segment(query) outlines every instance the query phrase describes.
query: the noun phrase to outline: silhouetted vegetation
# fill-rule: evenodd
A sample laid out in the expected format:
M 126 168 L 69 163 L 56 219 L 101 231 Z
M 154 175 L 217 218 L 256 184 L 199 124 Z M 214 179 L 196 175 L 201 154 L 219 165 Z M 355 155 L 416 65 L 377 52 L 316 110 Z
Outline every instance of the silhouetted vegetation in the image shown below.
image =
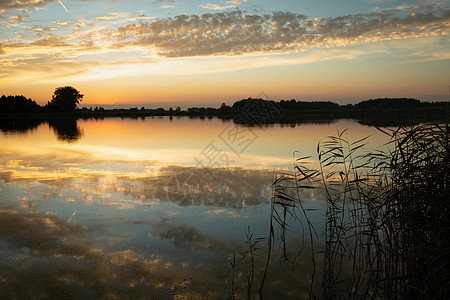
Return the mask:
M 292 100 L 282 100 L 278 103 L 281 108 L 285 110 L 295 110 L 299 111 L 306 110 L 312 111 L 323 110 L 334 110 L 339 108 L 340 106 L 337 104 L 332 102 L 326 101 L 297 101 L 294 99 L 290 99 Z
M 75 118 L 102 118 L 111 117 L 134 118 L 150 116 L 188 116 L 194 118 L 209 118 L 216 117 L 224 119 L 232 119 L 235 123 L 251 125 L 257 125 L 278 123 L 283 124 L 299 124 L 308 121 L 329 121 L 341 118 L 358 119 L 362 124 L 382 126 L 391 126 L 412 125 L 430 121 L 447 121 L 450 114 L 450 108 L 447 102 L 422 102 L 416 99 L 400 98 L 390 98 L 366 100 L 355 104 L 340 105 L 330 101 L 298 101 L 294 99 L 278 101 L 250 98 L 240 100 L 229 106 L 224 103 L 219 108 L 205 107 L 191 107 L 183 110 L 179 107 L 166 109 L 162 108 L 149 109 L 135 107 L 131 108 L 107 109 L 101 107 L 89 108 L 85 107 L 77 109 L 77 105 L 83 97 L 75 88 L 67 86 L 57 88 L 50 102 L 42 108 L 33 101 L 22 96 L 2 96 L 0 100 L 0 113 L 31 113 L 35 114 L 40 113 L 43 118 L 49 114 L 68 115 Z
M 69 86 L 61 87 L 56 88 L 53 96 L 51 101 L 47 103 L 46 108 L 51 111 L 62 112 L 67 112 L 74 111 L 81 100 L 82 102 L 83 95 L 79 91 L 74 88 Z
M 319 142 L 317 148 L 318 161 L 314 167 L 310 157 L 294 157 L 294 172 L 278 174 L 273 184 L 268 242 L 264 256 L 260 245 L 259 258 L 252 255 L 252 269 L 256 258 L 260 269 L 253 281 L 259 284 L 259 297 L 263 299 L 265 278 L 268 274 L 275 278 L 279 264 L 291 264 L 294 271 L 297 257 L 310 253 L 313 265 L 307 276 L 310 281 L 310 299 L 448 299 L 450 295 L 450 246 L 448 238 L 450 226 L 449 179 L 450 166 L 449 125 L 421 125 L 407 128 L 403 127 L 388 131 L 381 130 L 392 138 L 385 151 L 364 149 L 368 137 L 352 142 L 344 138 L 344 131 Z M 304 198 L 307 190 L 322 194 L 326 204 L 326 221 L 324 232 L 316 231 L 310 219 L 317 217 Z M 300 231 L 301 238 L 306 241 L 304 250 L 299 253 L 289 247 L 292 235 Z M 244 258 L 233 257 L 232 299 L 238 298 L 233 287 L 237 284 L 235 277 L 235 262 Z M 282 256 L 272 264 L 275 249 Z M 280 240 L 280 250 L 275 242 L 276 237 Z M 314 239 L 323 236 L 324 241 Z M 252 240 L 247 238 L 246 245 Z
M 23 96 L 7 96 L 3 95 L 0 99 L 0 113 L 25 113 L 38 112 L 43 109 L 34 101 L 30 99 Z
M 298 178 L 304 186 L 313 186 L 314 178 L 326 189 L 327 210 L 326 241 L 322 283 L 324 298 L 333 298 L 342 295 L 352 298 L 375 298 L 394 299 L 409 298 L 432 299 L 445 299 L 450 290 L 445 286 L 449 275 L 449 248 L 445 240 L 449 233 L 449 221 L 448 184 L 450 162 L 449 157 L 449 127 L 434 125 L 422 125 L 410 128 L 399 128 L 386 133 L 391 136 L 390 151 L 371 151 L 366 154 L 363 150 L 365 139 L 351 143 L 343 138 L 343 132 L 320 143 L 318 147 L 319 167 L 318 171 L 309 171 L 300 159 L 297 164 Z M 351 266 L 351 272 L 344 272 L 345 266 Z
M 354 105 L 354 108 L 359 109 L 376 109 L 374 108 L 383 109 L 395 109 L 399 108 L 404 109 L 412 109 L 417 108 L 423 106 L 423 103 L 418 100 L 414 99 L 409 99 L 403 98 L 393 99 L 386 98 L 382 99 L 378 99 L 366 100 L 361 102 Z

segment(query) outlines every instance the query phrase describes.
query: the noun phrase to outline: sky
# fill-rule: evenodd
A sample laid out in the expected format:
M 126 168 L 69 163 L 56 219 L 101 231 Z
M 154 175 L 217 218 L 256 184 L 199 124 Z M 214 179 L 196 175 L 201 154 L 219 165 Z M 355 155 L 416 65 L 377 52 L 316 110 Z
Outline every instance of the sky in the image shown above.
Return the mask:
M 269 99 L 325 100 L 347 103 L 373 98 L 396 97 L 409 97 L 432 101 L 450 101 L 450 46 L 448 34 L 450 25 L 450 5 L 449 1 L 345 0 L 226 0 L 220 1 L 170 0 L 0 0 L 0 95 L 23 95 L 43 104 L 50 100 L 55 88 L 61 86 L 74 86 L 84 95 L 83 105 L 166 104 L 174 104 L 219 106 L 223 102 L 230 104 L 237 100 L 262 95 Z

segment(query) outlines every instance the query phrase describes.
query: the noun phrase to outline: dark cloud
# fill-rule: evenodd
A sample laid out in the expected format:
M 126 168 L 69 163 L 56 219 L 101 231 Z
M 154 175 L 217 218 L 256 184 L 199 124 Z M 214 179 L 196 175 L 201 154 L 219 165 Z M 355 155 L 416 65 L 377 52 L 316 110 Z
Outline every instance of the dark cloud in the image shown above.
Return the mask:
M 442 34 L 448 26 L 446 22 L 450 20 L 450 10 L 438 9 L 436 11 L 424 10 L 398 12 L 394 11 L 384 11 L 377 13 L 350 15 L 333 18 L 322 18 L 310 19 L 304 15 L 287 12 L 275 12 L 271 14 L 257 15 L 245 14 L 239 10 L 212 14 L 194 15 L 179 15 L 173 18 L 162 19 L 149 23 L 144 22 L 127 25 L 104 33 L 104 38 L 112 43 L 113 47 L 118 48 L 129 46 L 156 48 L 161 56 L 170 57 L 213 55 L 236 55 L 248 53 L 267 52 L 284 52 L 319 46 L 327 46 L 346 45 L 354 43 L 423 36 L 434 34 Z

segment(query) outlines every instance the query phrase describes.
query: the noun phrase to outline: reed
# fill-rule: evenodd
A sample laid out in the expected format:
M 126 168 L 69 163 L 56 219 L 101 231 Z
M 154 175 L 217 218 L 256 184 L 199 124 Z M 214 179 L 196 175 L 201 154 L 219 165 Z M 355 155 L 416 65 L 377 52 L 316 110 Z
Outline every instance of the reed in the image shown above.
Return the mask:
M 266 262 L 260 273 L 259 297 L 263 298 L 267 274 L 271 272 L 270 262 L 273 258 L 276 230 L 280 231 L 281 259 L 294 263 L 299 254 L 292 254 L 286 236 L 287 231 L 297 232 L 307 243 L 312 259 L 311 281 L 309 298 L 333 299 L 340 298 L 391 299 L 450 299 L 450 247 L 448 242 L 449 232 L 449 125 L 421 125 L 408 128 L 402 127 L 392 130 L 378 129 L 390 136 L 390 142 L 381 150 L 366 150 L 367 137 L 350 143 L 345 137 L 345 131 L 338 132 L 336 136 L 330 136 L 318 143 L 317 150 L 318 159 L 316 167 L 311 167 L 309 157 L 294 158 L 294 172 L 278 174 L 273 184 L 270 223 Z M 326 222 L 324 232 L 325 244 L 318 243 L 315 230 L 310 218 L 310 210 L 301 198 L 305 191 L 320 190 L 324 195 L 326 206 Z M 254 281 L 254 264 L 251 260 L 250 271 L 249 287 Z M 315 278 L 316 268 L 321 268 L 321 278 Z M 316 266 L 317 255 L 321 257 L 321 266 Z M 312 288 L 320 283 L 320 289 Z M 250 246 L 248 253 L 253 257 Z M 247 297 L 251 299 L 250 288 Z M 251 240 L 252 236 L 247 235 L 247 240 Z
M 449 173 L 449 135 L 448 126 L 432 125 L 422 125 L 409 128 L 401 127 L 395 130 L 380 130 L 392 137 L 386 151 L 375 150 L 363 151 L 367 137 L 352 143 L 342 137 L 345 131 L 329 137 L 318 145 L 318 157 L 322 186 L 326 194 L 326 237 L 322 283 L 322 298 L 350 297 L 355 298 L 408 298 L 435 299 L 448 295 L 449 263 L 448 227 L 449 217 L 448 177 Z

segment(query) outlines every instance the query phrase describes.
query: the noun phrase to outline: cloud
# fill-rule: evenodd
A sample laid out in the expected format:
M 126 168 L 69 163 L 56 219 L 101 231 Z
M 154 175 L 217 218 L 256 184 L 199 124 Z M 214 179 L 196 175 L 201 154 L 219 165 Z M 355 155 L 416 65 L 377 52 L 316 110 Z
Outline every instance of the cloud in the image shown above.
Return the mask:
M 127 18 L 129 15 L 129 13 L 123 12 L 112 12 L 110 13 L 106 16 L 97 17 L 96 19 L 100 21 L 108 20 L 112 20 L 120 18 Z
M 19 15 L 17 16 L 10 16 L 9 19 L 14 22 L 27 22 L 28 20 L 27 21 L 27 16 L 23 15 Z
M 205 4 L 199 5 L 199 7 L 212 10 L 224 10 L 228 9 L 236 7 L 234 6 L 236 5 L 221 6 L 217 4 L 214 4 L 209 3 Z
M 130 13 L 122 12 L 112 12 L 105 16 L 101 16 L 96 18 L 96 21 L 108 21 L 112 24 L 116 24 L 129 22 L 133 22 L 145 20 L 153 19 L 156 17 L 150 16 L 148 16 L 142 13 L 139 13 L 138 16 L 134 17 L 130 17 Z
M 73 23 L 71 22 L 73 21 L 65 21 L 63 22 L 62 20 L 61 22 L 57 22 L 56 24 L 62 26 L 66 26 Z
M 317 47 L 338 47 L 357 44 L 363 44 L 386 40 L 404 39 L 446 34 L 450 17 L 450 10 L 428 11 L 417 11 L 413 13 L 400 13 L 392 11 L 384 11 L 376 13 L 350 15 L 333 18 L 316 18 L 312 20 L 303 15 L 287 12 L 275 12 L 269 15 L 249 15 L 237 10 L 219 13 L 198 15 L 179 15 L 173 18 L 162 19 L 149 23 L 131 24 L 109 31 L 108 36 L 112 48 L 122 48 L 130 46 L 157 49 L 159 55 L 166 57 L 175 57 L 221 55 L 239 55 L 253 53 L 282 53 Z
M 115 77 L 132 73 L 173 72 L 172 66 L 179 72 L 200 74 L 266 66 L 299 64 L 326 59 L 345 58 L 370 53 L 369 45 L 379 42 L 417 40 L 421 38 L 431 39 L 446 36 L 449 28 L 450 10 L 438 6 L 389 10 L 373 13 L 349 15 L 332 18 L 314 18 L 290 12 L 275 12 L 268 14 L 247 14 L 239 10 L 202 14 L 184 15 L 148 21 L 153 16 L 116 12 L 101 16 L 96 20 L 79 19 L 71 25 L 72 31 L 64 30 L 62 22 L 60 26 L 46 26 L 42 25 L 26 26 L 22 25 L 21 38 L 10 38 L 0 41 L 0 75 L 4 84 L 33 81 L 40 82 L 52 82 L 63 78 L 82 81 Z M 414 57 L 415 50 L 410 52 L 411 59 L 436 60 L 446 56 L 430 54 L 431 49 L 421 53 L 425 57 Z M 19 26 L 18 22 L 8 21 L 1 23 L 5 26 Z M 220 64 L 216 61 L 210 65 L 207 56 L 213 58 L 220 56 Z M 167 59 L 192 57 L 193 61 Z M 438 47 L 444 47 L 442 41 Z M 156 67 L 155 62 L 162 63 Z
M 40 37 L 47 33 L 45 32 L 54 31 L 56 28 L 53 26 L 48 26 L 35 25 L 31 26 L 22 26 L 23 29 L 27 30 L 32 31 L 39 37 Z M 9 44 L 12 46 L 22 47 L 26 47 L 28 45 L 24 43 L 19 43 L 21 44 Z M 54 33 L 53 36 L 55 36 Z
M 164 8 L 172 8 L 176 6 L 174 5 L 170 4 L 175 2 L 175 0 L 153 0 L 151 1 L 153 5 L 159 5 L 159 7 Z M 167 3 L 168 4 L 163 4 L 163 3 Z
M 0 9 L 13 9 L 29 7 L 39 7 L 44 6 L 51 3 L 56 2 L 56 0 L 24 0 L 20 1 L 12 0 L 0 0 Z
M 230 0 L 232 1 L 227 1 L 224 3 L 231 4 L 237 6 L 242 4 L 243 3 L 247 2 L 247 0 Z
M 63 36 L 59 36 L 54 34 L 49 34 L 46 38 L 42 38 L 31 43 L 30 44 L 31 46 L 50 47 L 54 48 L 55 47 L 66 47 L 70 46 L 68 43 L 68 38 Z
M 226 0 L 225 5 L 222 5 L 210 3 L 200 5 L 198 6 L 205 9 L 216 10 L 224 10 L 228 9 L 235 8 L 243 3 L 247 2 L 247 0 L 230 0 L 232 1 L 227 1 Z
M 166 2 L 171 3 L 175 2 L 173 1 L 175 0 L 152 0 L 151 2 L 156 5 L 159 4 Z
M 114 39 L 112 47 L 120 48 L 128 46 L 149 47 L 156 48 L 161 56 L 174 57 L 212 55 L 233 55 L 265 51 L 280 50 L 295 47 L 289 44 L 297 37 L 304 34 L 304 29 L 298 26 L 299 21 L 306 17 L 289 13 L 275 13 L 271 16 L 244 15 L 239 11 L 221 13 L 199 15 L 179 15 L 173 18 L 159 20 L 149 23 L 132 24 L 119 28 L 111 33 L 111 37 Z M 290 26 L 290 30 L 286 30 L 285 26 Z M 283 39 L 284 43 L 280 44 Z

